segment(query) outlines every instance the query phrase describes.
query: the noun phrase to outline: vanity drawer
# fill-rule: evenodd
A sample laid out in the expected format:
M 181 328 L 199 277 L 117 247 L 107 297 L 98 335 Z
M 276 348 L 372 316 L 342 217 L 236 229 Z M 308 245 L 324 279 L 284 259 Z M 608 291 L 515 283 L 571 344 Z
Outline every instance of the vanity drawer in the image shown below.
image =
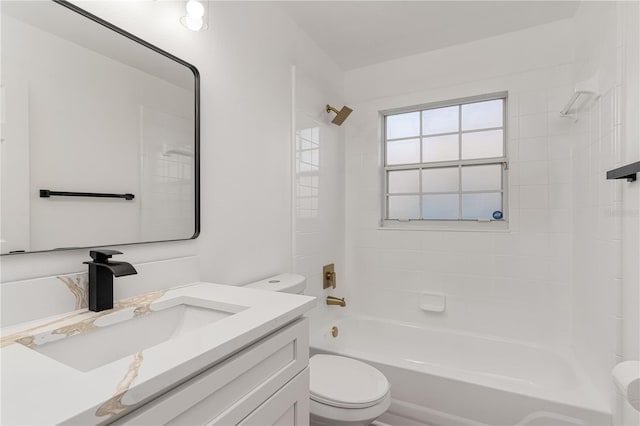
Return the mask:
M 308 365 L 308 320 L 304 318 L 267 337 L 165 394 L 155 399 L 114 423 L 120 425 L 146 425 L 171 424 L 176 425 L 237 424 L 287 383 Z
M 309 411 L 310 399 L 308 394 L 309 384 L 309 369 L 307 368 L 300 373 L 283 388 L 271 397 L 244 419 L 240 422 L 238 426 L 309 426 Z

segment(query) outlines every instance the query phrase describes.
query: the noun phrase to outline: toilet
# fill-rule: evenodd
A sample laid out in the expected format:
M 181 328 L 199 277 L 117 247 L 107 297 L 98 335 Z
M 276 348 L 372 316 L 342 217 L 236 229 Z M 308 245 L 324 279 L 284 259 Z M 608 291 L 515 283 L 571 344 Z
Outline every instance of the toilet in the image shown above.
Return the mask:
M 367 426 L 374 420 L 380 416 L 389 408 L 391 401 L 389 382 L 383 374 L 372 366 L 357 360 L 345 357 L 333 355 L 318 354 L 311 357 L 309 361 L 310 379 L 310 426 Z M 296 294 L 302 294 L 306 285 L 306 277 L 296 274 L 282 274 L 249 284 L 245 287 Z

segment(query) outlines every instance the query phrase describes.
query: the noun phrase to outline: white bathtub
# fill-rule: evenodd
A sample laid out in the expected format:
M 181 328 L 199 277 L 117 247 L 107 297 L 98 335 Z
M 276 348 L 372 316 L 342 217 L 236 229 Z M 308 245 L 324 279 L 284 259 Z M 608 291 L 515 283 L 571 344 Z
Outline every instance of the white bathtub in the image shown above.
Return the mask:
M 507 425 L 552 426 L 579 425 L 605 426 L 611 424 L 611 414 L 607 405 L 569 360 L 560 355 L 545 349 L 521 343 L 472 334 L 418 327 L 413 325 L 353 316 L 336 320 L 311 331 L 311 353 L 334 353 L 360 359 L 373 365 L 385 374 L 390 381 L 393 402 L 389 412 L 380 420 L 395 426 L 425 424 L 432 425 Z M 340 329 L 337 339 L 332 337 L 330 328 L 335 325 Z

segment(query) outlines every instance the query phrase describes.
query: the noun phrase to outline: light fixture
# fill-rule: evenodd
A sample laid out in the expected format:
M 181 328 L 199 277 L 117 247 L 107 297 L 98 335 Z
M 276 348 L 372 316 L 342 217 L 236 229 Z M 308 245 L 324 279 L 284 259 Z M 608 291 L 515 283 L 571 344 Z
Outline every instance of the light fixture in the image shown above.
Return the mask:
M 197 0 L 188 0 L 186 3 L 186 15 L 181 17 L 180 20 L 183 26 L 193 31 L 205 31 L 208 27 L 208 6 L 203 1 Z

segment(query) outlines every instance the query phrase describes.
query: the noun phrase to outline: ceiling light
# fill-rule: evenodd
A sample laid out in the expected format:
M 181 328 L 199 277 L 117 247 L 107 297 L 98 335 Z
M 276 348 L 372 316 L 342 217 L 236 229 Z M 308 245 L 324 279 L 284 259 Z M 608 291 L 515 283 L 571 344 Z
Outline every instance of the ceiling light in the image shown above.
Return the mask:
M 196 0 L 189 0 L 186 5 L 186 9 L 188 16 L 193 17 L 198 17 L 202 18 L 204 15 L 205 10 L 203 5 L 200 1 Z
M 188 0 L 186 3 L 186 15 L 181 17 L 180 21 L 183 26 L 193 31 L 205 31 L 208 27 L 207 23 L 208 19 L 207 12 L 208 6 L 200 0 Z

